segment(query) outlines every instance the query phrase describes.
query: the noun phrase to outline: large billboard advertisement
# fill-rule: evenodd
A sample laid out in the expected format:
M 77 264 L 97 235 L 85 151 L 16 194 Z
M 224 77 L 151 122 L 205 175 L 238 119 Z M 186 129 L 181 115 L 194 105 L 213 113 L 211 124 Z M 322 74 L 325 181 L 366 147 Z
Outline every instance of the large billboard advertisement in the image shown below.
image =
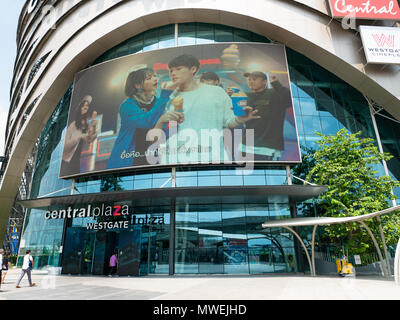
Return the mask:
M 287 63 L 284 46 L 276 44 L 246 43 L 219 43 L 163 49 L 126 56 L 91 67 L 76 74 L 65 137 L 60 176 L 64 178 L 116 170 L 154 166 L 195 165 L 201 164 L 296 163 L 301 161 Z

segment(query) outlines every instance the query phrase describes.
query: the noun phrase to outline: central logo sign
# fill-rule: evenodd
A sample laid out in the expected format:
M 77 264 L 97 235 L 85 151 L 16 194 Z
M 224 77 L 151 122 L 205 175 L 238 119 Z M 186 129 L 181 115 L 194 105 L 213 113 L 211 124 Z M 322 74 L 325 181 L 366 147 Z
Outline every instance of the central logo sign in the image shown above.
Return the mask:
M 400 20 L 400 9 L 397 0 L 329 0 L 332 16 L 338 18 L 349 17 L 347 16 L 353 17 L 357 19 L 372 19 L 377 20 L 381 19 L 386 20 Z

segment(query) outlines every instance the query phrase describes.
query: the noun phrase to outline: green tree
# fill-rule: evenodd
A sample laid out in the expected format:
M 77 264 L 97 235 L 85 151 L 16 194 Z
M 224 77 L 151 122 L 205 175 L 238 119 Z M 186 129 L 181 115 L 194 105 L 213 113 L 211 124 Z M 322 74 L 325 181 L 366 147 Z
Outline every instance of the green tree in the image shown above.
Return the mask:
M 312 156 L 314 165 L 308 173 L 305 180 L 316 184 L 328 186 L 328 190 L 319 197 L 319 210 L 323 216 L 336 217 L 358 216 L 389 208 L 390 200 L 395 198 L 391 191 L 400 183 L 387 176 L 379 176 L 375 169 L 383 160 L 387 161 L 393 157 L 386 153 L 382 154 L 374 144 L 374 139 L 360 138 L 361 132 L 353 134 L 348 133 L 346 129 L 342 129 L 334 135 L 327 136 L 317 133 L 321 138 L 318 142 L 319 148 Z M 348 244 L 349 254 L 371 252 L 375 250 L 373 243 L 366 230 L 358 223 L 349 223 L 329 226 L 324 228 L 325 232 L 321 240 L 325 242 L 339 244 L 343 242 Z M 400 234 L 399 216 L 397 212 L 384 215 L 381 218 L 383 231 L 388 245 L 395 244 Z M 376 218 L 365 221 L 375 235 L 379 235 L 379 223 Z

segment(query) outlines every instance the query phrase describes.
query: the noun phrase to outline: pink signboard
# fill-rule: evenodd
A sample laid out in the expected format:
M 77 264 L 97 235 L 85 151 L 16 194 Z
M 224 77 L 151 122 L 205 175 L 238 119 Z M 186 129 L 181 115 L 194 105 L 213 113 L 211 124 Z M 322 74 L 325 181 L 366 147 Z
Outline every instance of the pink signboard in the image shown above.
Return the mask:
M 329 0 L 332 16 L 337 18 L 349 16 L 353 16 L 357 19 L 390 20 L 400 20 L 400 10 L 399 5 L 397 0 Z

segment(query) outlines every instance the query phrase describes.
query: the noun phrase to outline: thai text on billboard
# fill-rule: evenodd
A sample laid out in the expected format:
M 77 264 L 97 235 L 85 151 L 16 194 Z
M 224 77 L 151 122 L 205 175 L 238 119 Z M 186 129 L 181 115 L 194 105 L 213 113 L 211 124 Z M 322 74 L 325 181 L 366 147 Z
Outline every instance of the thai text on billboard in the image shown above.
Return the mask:
M 65 136 L 60 177 L 69 177 L 106 171 L 153 166 L 220 164 L 267 163 L 296 163 L 301 162 L 287 63 L 284 46 L 275 44 L 237 43 L 221 43 L 171 48 L 130 55 L 91 67 L 76 75 Z

